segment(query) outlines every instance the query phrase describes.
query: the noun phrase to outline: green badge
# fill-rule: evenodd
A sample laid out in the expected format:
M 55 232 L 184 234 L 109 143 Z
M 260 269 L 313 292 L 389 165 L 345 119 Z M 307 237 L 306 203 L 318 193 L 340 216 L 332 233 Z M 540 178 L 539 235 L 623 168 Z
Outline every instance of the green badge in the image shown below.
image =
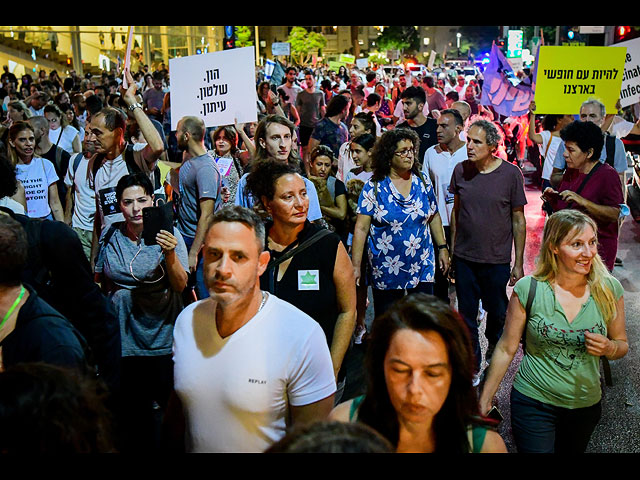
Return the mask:
M 319 290 L 319 270 L 298 270 L 298 290 Z

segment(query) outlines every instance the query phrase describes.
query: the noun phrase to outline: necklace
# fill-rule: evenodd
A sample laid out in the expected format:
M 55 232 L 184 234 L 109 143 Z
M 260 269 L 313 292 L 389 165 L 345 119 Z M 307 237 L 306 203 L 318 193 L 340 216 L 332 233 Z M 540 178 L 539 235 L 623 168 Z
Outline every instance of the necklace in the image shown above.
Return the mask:
M 25 293 L 25 289 L 23 285 L 19 294 L 17 298 L 7 312 L 4 317 L 1 323 L 0 324 L 0 329 L 3 327 L 9 318 L 13 313 L 19 303 L 22 299 Z
M 258 312 L 260 312 L 264 306 L 268 297 L 268 293 L 264 292 L 261 292 L 262 296 L 262 299 L 259 307 Z

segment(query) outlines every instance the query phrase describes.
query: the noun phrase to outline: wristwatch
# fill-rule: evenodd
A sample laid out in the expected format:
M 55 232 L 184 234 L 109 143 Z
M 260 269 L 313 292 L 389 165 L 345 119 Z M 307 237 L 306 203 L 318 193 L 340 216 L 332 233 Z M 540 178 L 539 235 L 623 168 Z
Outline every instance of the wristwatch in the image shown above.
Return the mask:
M 142 104 L 138 103 L 134 103 L 127 108 L 132 112 L 137 108 L 143 109 L 141 108 L 143 108 Z
M 444 245 L 439 245 L 437 246 L 438 250 L 447 249 L 448 249 L 448 248 L 447 244 L 442 244 Z

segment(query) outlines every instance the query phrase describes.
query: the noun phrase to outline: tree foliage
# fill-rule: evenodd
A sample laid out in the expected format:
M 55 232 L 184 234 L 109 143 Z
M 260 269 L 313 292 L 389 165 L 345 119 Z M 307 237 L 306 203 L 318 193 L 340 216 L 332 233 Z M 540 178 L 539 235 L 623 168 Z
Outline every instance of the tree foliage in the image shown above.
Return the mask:
M 387 26 L 377 40 L 377 44 L 380 50 L 398 50 L 405 51 L 405 53 L 418 52 L 420 45 L 419 32 L 412 26 Z
M 240 47 L 244 47 L 253 46 L 254 44 L 253 32 L 253 28 L 249 26 L 236 26 L 236 46 Z
M 324 36 L 316 32 L 308 32 L 305 28 L 296 26 L 292 28 L 287 40 L 291 45 L 291 55 L 293 60 L 300 65 L 308 64 L 313 54 L 317 54 L 326 45 L 327 41 Z

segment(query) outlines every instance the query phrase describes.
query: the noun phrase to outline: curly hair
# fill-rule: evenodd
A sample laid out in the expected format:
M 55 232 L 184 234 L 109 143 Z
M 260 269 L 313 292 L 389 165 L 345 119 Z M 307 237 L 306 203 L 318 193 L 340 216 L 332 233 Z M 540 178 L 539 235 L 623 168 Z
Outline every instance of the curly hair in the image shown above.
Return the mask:
M 403 140 L 408 140 L 412 142 L 414 153 L 414 161 L 411 170 L 414 174 L 419 175 L 419 165 L 415 160 L 419 149 L 420 141 L 418 136 L 413 130 L 406 128 L 397 128 L 383 133 L 376 143 L 371 154 L 373 174 L 372 179 L 375 181 L 380 181 L 387 177 L 391 170 L 391 163 L 396 151 L 398 143 Z
M 250 172 L 246 179 L 246 189 L 254 198 L 256 203 L 262 203 L 261 198 L 265 197 L 270 200 L 275 196 L 275 183 L 281 177 L 288 174 L 302 174 L 298 167 L 288 163 L 284 163 L 273 159 L 266 159 L 254 162 Z
M 580 121 L 579 120 L 571 123 L 562 129 L 560 133 L 561 139 L 565 142 L 575 142 L 582 152 L 588 152 L 589 149 L 593 149 L 593 153 L 589 160 L 591 162 L 599 161 L 604 144 L 604 138 L 600 128 L 592 122 Z
M 358 421 L 372 427 L 397 447 L 399 434 L 398 416 L 390 400 L 384 372 L 384 360 L 395 333 L 405 328 L 419 332 L 432 331 L 438 333 L 446 344 L 451 372 L 451 383 L 447 397 L 441 409 L 435 416 L 433 423 L 436 439 L 436 452 L 464 453 L 470 450 L 466 431 L 470 425 L 476 423 L 484 423 L 478 416 L 477 397 L 472 384 L 473 370 L 473 352 L 468 331 L 460 315 L 447 304 L 432 295 L 419 293 L 406 296 L 396 302 L 389 310 L 374 320 L 365 360 L 365 365 L 367 376 L 367 389 L 365 397 L 358 411 Z

